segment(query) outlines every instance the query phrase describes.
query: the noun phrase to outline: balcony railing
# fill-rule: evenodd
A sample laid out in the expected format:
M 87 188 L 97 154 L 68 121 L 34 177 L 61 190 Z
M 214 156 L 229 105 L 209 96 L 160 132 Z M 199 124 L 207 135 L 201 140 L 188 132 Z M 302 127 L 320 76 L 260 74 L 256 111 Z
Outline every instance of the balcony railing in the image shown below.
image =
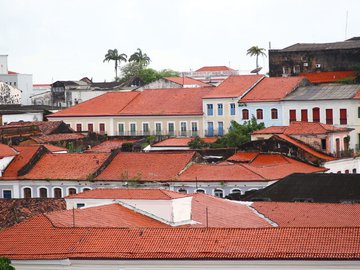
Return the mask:
M 160 136 L 179 137 L 195 137 L 199 135 L 199 131 L 191 131 L 188 130 L 184 131 L 129 131 L 119 132 L 118 130 L 117 135 L 120 136 Z

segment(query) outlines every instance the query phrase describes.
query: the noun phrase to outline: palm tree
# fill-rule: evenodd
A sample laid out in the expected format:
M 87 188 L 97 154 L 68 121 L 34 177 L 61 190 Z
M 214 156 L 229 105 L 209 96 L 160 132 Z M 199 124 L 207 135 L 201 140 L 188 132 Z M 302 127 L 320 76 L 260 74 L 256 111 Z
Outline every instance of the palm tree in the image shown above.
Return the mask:
M 262 48 L 260 48 L 257 46 L 253 46 L 247 50 L 247 55 L 254 56 L 256 56 L 256 69 L 260 68 L 259 67 L 258 63 L 258 59 L 259 55 L 266 56 L 266 52 L 265 54 L 266 49 Z
M 129 59 L 129 62 L 133 62 L 138 63 L 142 66 L 146 66 L 150 64 L 151 60 L 147 55 L 145 52 L 144 54 L 140 48 L 138 48 L 136 52 L 131 55 Z
M 11 264 L 11 260 L 7 258 L 3 257 L 0 257 L 0 270 L 15 270 L 15 268 L 14 267 L 9 264 Z
M 127 61 L 127 55 L 123 53 L 121 54 L 119 54 L 117 49 L 112 50 L 110 49 L 109 49 L 103 61 L 103 62 L 107 61 L 107 62 L 111 61 L 115 61 L 115 80 L 119 79 L 117 75 L 118 67 L 122 61 L 125 62 Z

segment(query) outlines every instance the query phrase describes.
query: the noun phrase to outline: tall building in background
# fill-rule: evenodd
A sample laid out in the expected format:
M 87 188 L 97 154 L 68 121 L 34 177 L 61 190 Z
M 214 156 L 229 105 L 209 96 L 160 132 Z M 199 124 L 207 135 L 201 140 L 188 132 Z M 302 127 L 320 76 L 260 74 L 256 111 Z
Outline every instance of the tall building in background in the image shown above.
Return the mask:
M 33 90 L 33 81 L 32 74 L 21 74 L 13 71 L 9 71 L 8 66 L 8 55 L 0 55 L 0 81 L 4 82 L 9 85 L 19 89 L 22 91 L 21 96 L 21 104 L 24 105 L 31 105 L 31 101 L 30 96 L 34 95 Z

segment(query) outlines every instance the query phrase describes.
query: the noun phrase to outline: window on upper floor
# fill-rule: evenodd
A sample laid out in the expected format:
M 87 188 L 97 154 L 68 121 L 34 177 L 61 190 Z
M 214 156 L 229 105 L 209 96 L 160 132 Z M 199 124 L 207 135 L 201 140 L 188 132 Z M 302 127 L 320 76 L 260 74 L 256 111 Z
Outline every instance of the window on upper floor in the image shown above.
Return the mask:
M 274 108 L 272 109 L 271 110 L 271 119 L 278 119 L 278 110 Z
M 24 191 L 24 198 L 31 198 L 32 196 L 32 192 L 31 188 L 24 188 L 23 193 Z
M 326 109 L 326 124 L 328 124 L 332 125 L 333 123 L 333 110 L 331 109 Z
M 231 103 L 230 106 L 230 115 L 235 115 L 236 113 L 235 109 L 236 111 L 235 103 Z
M 316 107 L 312 109 L 313 118 L 313 122 L 320 122 L 320 108 Z
M 10 190 L 3 190 L 3 198 L 6 199 L 11 199 L 12 197 L 12 191 Z
M 342 125 L 346 125 L 347 123 L 347 109 L 340 109 L 340 124 Z
M 100 135 L 101 134 L 105 134 L 105 124 L 104 123 L 100 123 L 99 126 Z
M 203 189 L 196 189 L 195 192 L 197 193 L 201 193 L 205 194 L 205 190 Z
M 78 193 L 77 192 L 76 188 L 69 188 L 68 190 L 68 194 L 71 195 Z
M 207 104 L 207 114 L 208 116 L 212 116 L 213 114 L 213 104 Z
M 308 122 L 308 113 L 307 109 L 302 109 L 301 112 L 301 121 L 306 122 Z
M 93 126 L 92 122 L 91 124 L 90 122 L 88 125 L 88 132 L 93 132 L 94 131 Z
M 48 196 L 48 189 L 46 188 L 40 188 L 39 191 L 39 197 L 42 198 L 47 198 Z
M 54 198 L 61 198 L 62 196 L 62 189 L 60 188 L 55 188 L 54 191 Z
M 356 168 L 355 167 L 352 171 L 353 174 L 356 174 L 357 172 Z
M 289 110 L 289 121 L 291 122 L 296 121 L 296 110 Z
M 242 112 L 242 119 L 244 120 L 248 120 L 249 118 L 249 111 L 247 109 L 243 109 Z
M 221 198 L 225 197 L 224 196 L 224 194 L 223 190 L 219 189 L 215 189 L 214 192 L 214 196 Z
M 187 194 L 187 190 L 185 188 L 181 188 L 177 191 L 180 193 Z
M 223 115 L 223 104 L 218 104 L 218 115 L 221 116 Z
M 322 150 L 326 150 L 327 149 L 326 144 L 326 139 L 321 139 L 321 146 Z
M 85 203 L 77 203 L 76 206 L 76 208 L 80 208 L 85 207 Z
M 77 124 L 76 125 L 76 131 L 78 132 L 82 132 L 82 125 L 83 124 L 79 123 Z
M 262 120 L 263 118 L 263 110 L 261 109 L 257 109 L 256 112 L 256 118 Z

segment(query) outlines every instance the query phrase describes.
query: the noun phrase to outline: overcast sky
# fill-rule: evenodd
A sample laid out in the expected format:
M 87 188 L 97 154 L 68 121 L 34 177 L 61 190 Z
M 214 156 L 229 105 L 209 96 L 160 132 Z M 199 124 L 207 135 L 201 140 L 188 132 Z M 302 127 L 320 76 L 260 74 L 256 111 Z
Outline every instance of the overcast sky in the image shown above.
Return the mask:
M 129 55 L 140 47 L 152 60 L 150 67 L 157 69 L 169 68 L 179 71 L 195 70 L 203 66 L 212 65 L 226 65 L 239 70 L 244 74 L 255 67 L 255 59 L 246 55 L 246 50 L 254 44 L 267 49 L 270 41 L 272 49 L 280 49 L 296 43 L 313 43 L 340 41 L 345 39 L 346 12 L 348 11 L 347 38 L 360 35 L 360 0 L 304 0 L 300 1 L 278 0 L 176 0 L 33 0 L 0 0 L 0 54 L 8 54 L 9 70 L 33 74 L 34 83 L 50 83 L 57 80 L 76 80 L 86 76 L 97 81 L 112 80 L 114 76 L 113 63 L 103 63 L 104 56 L 108 49 L 116 49 Z M 258 62 L 267 69 L 268 59 L 264 58 Z

